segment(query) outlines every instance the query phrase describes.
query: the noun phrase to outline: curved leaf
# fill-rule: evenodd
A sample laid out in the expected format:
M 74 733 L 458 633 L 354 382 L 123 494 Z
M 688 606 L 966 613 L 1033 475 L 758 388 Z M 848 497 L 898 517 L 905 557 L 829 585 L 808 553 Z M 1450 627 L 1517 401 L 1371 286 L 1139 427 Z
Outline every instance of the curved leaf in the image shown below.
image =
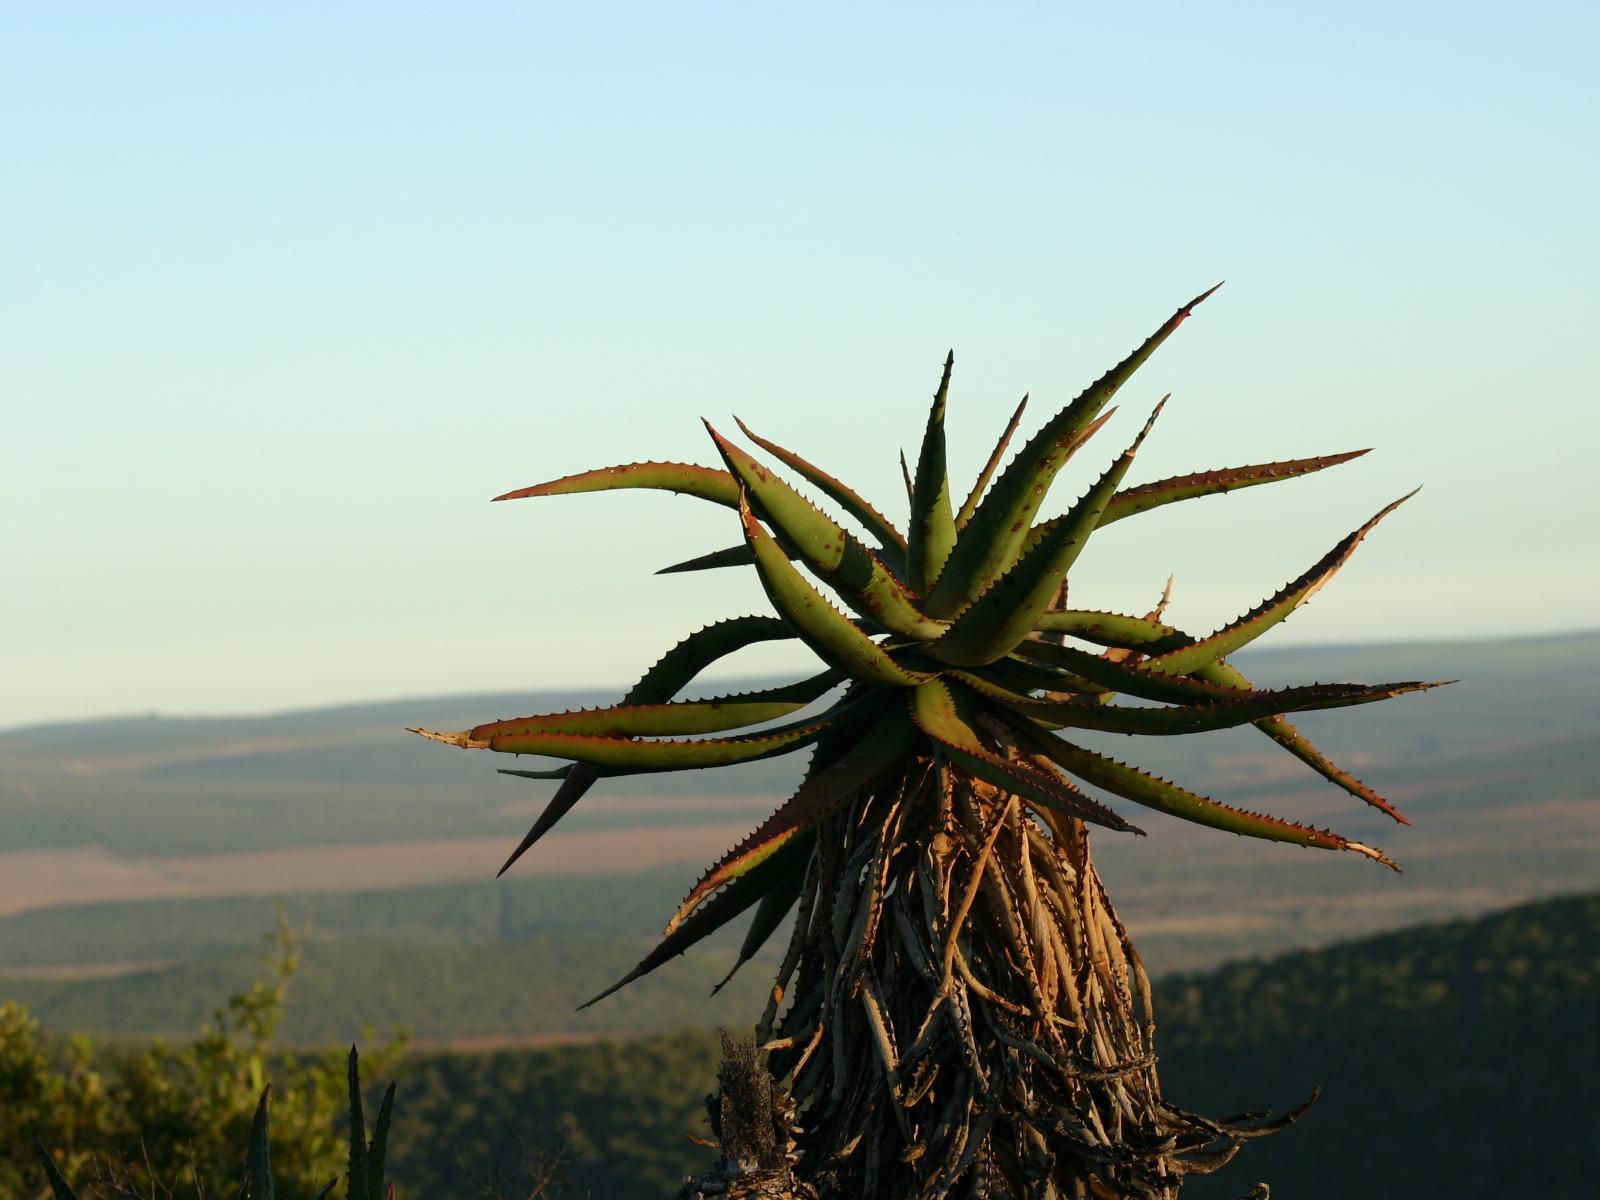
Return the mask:
M 1254 692 L 1247 699 L 1178 705 L 1171 707 L 1131 707 L 1111 705 L 1072 703 L 990 695 L 1045 728 L 1077 728 L 1133 735 L 1160 736 L 1189 734 L 1232 728 L 1289 712 L 1354 706 L 1379 701 L 1410 692 L 1425 690 L 1439 684 L 1411 681 L 1376 685 L 1346 684 L 1322 684 Z
M 1268 737 L 1329 781 L 1404 825 L 1411 825 L 1410 820 L 1394 805 L 1374 789 L 1326 757 L 1291 723 L 1283 717 L 1273 717 L 1257 723 L 1257 727 Z
M 522 733 L 559 732 L 613 737 L 664 736 L 720 732 L 774 720 L 801 710 L 843 680 L 842 672 L 830 669 L 798 683 L 763 690 L 704 699 L 653 705 L 629 705 L 529 716 L 483 724 L 468 731 L 469 740 L 478 741 Z
M 776 617 L 753 615 L 720 621 L 691 634 L 666 652 L 624 696 L 623 705 L 659 704 L 670 700 L 707 666 L 752 644 L 795 637 L 793 631 Z M 574 764 L 557 770 L 565 772 L 563 782 L 517 847 L 511 853 L 496 874 L 501 876 L 578 802 L 600 776 L 587 764 Z M 548 773 L 510 771 L 506 774 L 543 777 Z
M 1156 653 L 1194 644 L 1196 639 L 1158 621 L 1119 614 L 1092 612 L 1048 613 L 1040 625 L 1108 646 Z M 1263 733 L 1333 783 L 1402 824 L 1410 824 L 1408 818 L 1378 792 L 1327 758 L 1290 722 L 1279 715 L 1253 722 Z M 1240 690 L 1255 690 L 1251 680 L 1224 659 L 1197 669 L 1195 677 L 1206 684 Z M 1428 687 L 1443 685 L 1431 682 Z
M 923 639 L 938 636 L 944 626 L 925 617 L 918 607 L 918 600 L 881 560 L 762 464 L 724 438 L 707 422 L 707 429 L 732 472 L 739 478 L 751 507 L 772 525 L 776 538 L 786 551 L 792 547 L 807 566 L 863 617 L 892 632 Z
M 712 995 L 717 994 L 732 978 L 744 964 L 752 959 L 768 941 L 798 900 L 804 888 L 808 864 L 797 860 L 761 899 L 740 948 L 734 965 L 712 991 Z
M 929 615 L 939 617 L 953 613 L 1007 569 L 1017 557 L 1051 482 L 1084 436 L 1089 425 L 1131 375 L 1215 288 L 1182 306 L 1162 327 L 1124 360 L 1101 377 L 1047 423 L 1014 458 L 979 505 L 967 527 L 963 529 L 925 608 Z
M 1256 722 L 1256 726 L 1269 738 L 1328 780 L 1401 824 L 1410 825 L 1409 819 L 1389 801 L 1374 789 L 1327 758 L 1286 718 L 1278 716 Z M 1228 686 L 1250 686 L 1250 681 L 1226 660 L 1210 664 L 1196 673 L 1201 677 Z M 1428 686 L 1443 686 L 1441 682 Z
M 1101 526 L 1171 503 L 1299 477 L 1350 461 L 1369 453 L 1370 448 L 1337 454 L 1215 470 L 1167 478 L 1121 491 L 1109 502 Z
M 1064 634 L 1112 648 L 1155 654 L 1193 644 L 1195 639 L 1152 618 L 1109 612 L 1086 610 L 1056 610 L 1041 615 L 1034 628 L 1041 633 Z
M 1109 696 L 1111 689 L 1068 671 L 1014 654 L 966 673 L 1015 692 L 1027 693 L 1033 691 Z M 1025 646 L 1032 646 L 1031 640 Z
M 1144 671 L 1142 667 L 1113 661 L 1070 646 L 1030 639 L 1018 645 L 1018 653 L 1075 675 L 1108 691 L 1167 703 L 1200 703 L 1248 698 L 1252 690 L 1228 687 L 1180 675 L 1158 674 Z
M 487 749 L 499 753 L 545 755 L 590 765 L 600 777 L 654 772 L 689 770 L 760 760 L 801 748 L 835 727 L 847 710 L 841 706 L 816 719 L 766 731 L 729 737 L 692 740 L 644 740 L 536 730 L 472 740 L 469 731 L 445 733 L 420 729 L 409 730 L 429 739 L 468 749 Z
M 1097 525 L 1104 507 L 1131 465 L 1138 450 L 1163 408 L 1165 401 L 1160 402 L 1134 441 L 1075 505 L 1063 521 L 952 621 L 948 631 L 928 651 L 938 660 L 964 666 L 977 666 L 999 659 L 1015 649 L 1059 594 L 1062 582 Z
M 747 505 L 741 503 L 740 513 L 747 540 L 755 553 L 758 575 L 775 608 L 799 637 L 830 665 L 842 670 L 852 679 L 888 687 L 911 687 L 931 676 L 907 670 L 845 616 L 832 607 L 800 573 L 751 513 Z
M 693 887 L 667 924 L 667 932 L 672 932 L 716 889 L 746 873 L 797 838 L 809 835 L 824 818 L 898 767 L 903 767 L 914 746 L 913 729 L 898 704 L 887 709 L 857 744 L 830 765 L 808 777 L 787 801 L 714 864 Z
M 740 429 L 754 442 L 784 462 L 841 506 L 877 539 L 881 552 L 886 560 L 904 569 L 906 539 L 893 524 L 870 503 L 841 481 L 817 467 L 799 455 L 754 433 L 743 421 L 734 418 Z
M 493 498 L 497 501 L 534 497 L 629 489 L 663 490 L 690 495 L 730 507 L 737 505 L 737 484 L 728 472 L 692 464 L 644 462 L 591 470 L 508 492 Z
M 1241 835 L 1320 848 L 1354 851 L 1398 871 L 1398 867 L 1379 850 L 1330 832 L 1222 805 L 1171 782 L 1047 734 L 1039 734 L 1039 745 L 1061 768 L 1094 785 L 1154 809 L 1189 821 Z
M 396 1089 L 396 1083 L 391 1081 L 382 1096 L 368 1155 L 369 1200 L 385 1200 L 389 1190 L 385 1185 L 386 1155 Z
M 1170 674 L 1188 674 L 1235 651 L 1285 619 L 1297 608 L 1311 598 L 1344 564 L 1367 534 L 1385 517 L 1417 492 L 1413 492 L 1386 506 L 1359 528 L 1348 535 L 1313 566 L 1260 605 L 1217 632 L 1186 647 L 1176 649 L 1146 660 L 1140 667 L 1145 671 Z
M 787 853 L 776 854 L 733 882 L 705 903 L 661 942 L 625 976 L 579 1007 L 579 1012 L 591 1006 L 679 955 L 745 911 L 781 882 L 796 857 L 803 862 L 810 849 L 807 839 L 801 839 L 787 847 Z

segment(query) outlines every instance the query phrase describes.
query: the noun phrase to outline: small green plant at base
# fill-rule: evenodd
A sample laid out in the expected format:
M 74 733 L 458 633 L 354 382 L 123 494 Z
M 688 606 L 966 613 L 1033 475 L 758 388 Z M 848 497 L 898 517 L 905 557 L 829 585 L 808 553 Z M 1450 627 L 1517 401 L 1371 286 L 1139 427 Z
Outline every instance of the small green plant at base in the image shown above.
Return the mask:
M 363 1112 L 357 1050 L 352 1046 L 348 1061 L 348 1106 L 349 1120 L 347 1200 L 395 1200 L 394 1185 L 385 1179 L 385 1158 L 396 1085 L 391 1083 L 386 1092 L 369 1142 Z M 276 1200 L 278 1193 L 272 1162 L 270 1131 L 271 1084 L 264 1086 L 252 1117 L 245 1158 L 237 1193 L 238 1200 Z M 36 1152 L 54 1200 L 79 1200 L 76 1193 L 66 1179 L 49 1151 L 42 1145 L 36 1144 Z M 115 1192 L 133 1199 L 139 1195 L 133 1179 L 112 1177 L 107 1180 Z M 312 1200 L 326 1200 L 333 1192 L 338 1178 L 332 1178 L 317 1190 Z M 191 1173 L 196 1192 L 203 1194 L 204 1186 L 197 1172 Z M 151 1180 L 152 1195 L 160 1185 Z

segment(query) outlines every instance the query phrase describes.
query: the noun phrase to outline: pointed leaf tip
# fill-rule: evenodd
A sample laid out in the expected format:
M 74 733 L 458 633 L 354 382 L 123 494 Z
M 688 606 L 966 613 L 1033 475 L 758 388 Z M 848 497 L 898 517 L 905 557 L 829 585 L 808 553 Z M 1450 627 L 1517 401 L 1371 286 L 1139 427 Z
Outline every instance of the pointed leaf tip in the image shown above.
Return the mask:
M 1370 858 L 1398 874 L 1403 874 L 1402 868 L 1385 853 L 1377 848 L 1356 841 L 1347 841 L 1343 848 Z
M 406 731 L 413 733 L 428 740 L 458 747 L 475 749 L 488 747 L 488 741 L 472 739 L 470 730 L 441 732 L 418 727 L 406 727 Z
M 877 539 L 886 563 L 893 564 L 903 574 L 906 539 L 872 504 L 840 480 L 794 452 L 758 434 L 735 416 L 739 429 L 753 442 L 782 461 L 836 503 Z M 772 490 L 759 485 L 762 476 L 758 476 L 757 491 Z M 746 465 L 759 468 L 752 458 Z
M 1167 393 L 1158 402 L 1137 436 L 1127 451 L 1130 455 L 1137 452 L 1152 430 L 1154 425 L 1161 414 L 1166 404 L 1171 399 L 1171 394 Z

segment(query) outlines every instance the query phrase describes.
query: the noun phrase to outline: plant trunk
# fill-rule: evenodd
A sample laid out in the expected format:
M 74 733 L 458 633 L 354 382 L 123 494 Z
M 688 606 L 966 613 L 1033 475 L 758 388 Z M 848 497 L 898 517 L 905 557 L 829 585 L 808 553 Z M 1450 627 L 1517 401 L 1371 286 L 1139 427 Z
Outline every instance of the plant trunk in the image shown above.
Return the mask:
M 762 1103 L 791 1141 L 765 1190 L 737 1191 L 740 1173 L 726 1152 L 718 1190 L 685 1193 L 855 1200 L 922 1200 L 935 1197 L 1038 1198 L 1132 1197 L 1175 1200 L 1185 1175 L 1215 1170 L 1236 1153 L 1242 1141 L 1287 1123 L 1216 1122 L 1182 1111 L 1163 1099 L 1156 1071 L 1149 981 L 1093 867 L 1085 825 L 1075 817 L 1033 807 L 944 765 L 919 759 L 892 783 L 864 795 L 823 825 L 802 892 L 794 932 L 757 1035 L 772 1078 L 787 1084 Z

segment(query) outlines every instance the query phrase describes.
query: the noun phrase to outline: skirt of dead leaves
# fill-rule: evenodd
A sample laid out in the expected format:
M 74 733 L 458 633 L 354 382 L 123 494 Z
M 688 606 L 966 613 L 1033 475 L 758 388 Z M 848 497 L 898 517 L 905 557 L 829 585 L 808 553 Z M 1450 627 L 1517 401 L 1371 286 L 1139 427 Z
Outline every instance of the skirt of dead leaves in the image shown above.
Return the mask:
M 855 801 L 821 829 L 797 910 L 796 925 L 753 1045 L 730 1045 L 711 1115 L 724 1153 L 719 1168 L 685 1190 L 686 1196 L 878 1200 L 1128 1197 L 1175 1200 L 1186 1175 L 1215 1171 L 1248 1140 L 1289 1124 L 1304 1108 L 1269 1122 L 1255 1112 L 1212 1121 L 1166 1102 L 1157 1077 L 1150 984 L 1091 862 L 1085 827 L 1076 817 L 1034 808 L 945 766 L 919 761 L 901 777 Z

